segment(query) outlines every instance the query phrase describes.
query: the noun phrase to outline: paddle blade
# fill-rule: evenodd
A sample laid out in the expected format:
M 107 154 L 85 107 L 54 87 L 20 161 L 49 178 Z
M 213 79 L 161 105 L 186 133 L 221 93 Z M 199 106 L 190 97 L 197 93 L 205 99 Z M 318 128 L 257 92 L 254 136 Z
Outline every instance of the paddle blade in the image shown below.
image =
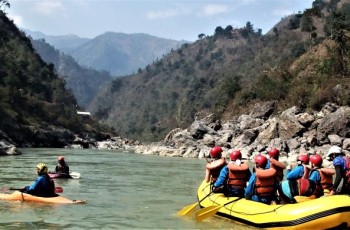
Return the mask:
M 198 202 L 190 205 L 185 206 L 184 208 L 177 212 L 177 216 L 186 216 L 191 215 L 196 208 L 198 204 Z
M 313 195 L 309 197 L 305 196 L 295 196 L 294 198 L 297 202 L 298 203 L 299 203 L 312 200 L 316 198 L 317 197 Z
M 80 177 L 80 173 L 76 172 L 72 172 L 71 171 L 70 176 L 75 179 L 79 179 Z
M 214 215 L 224 206 L 220 206 L 214 205 L 202 209 L 195 212 L 195 218 L 197 221 L 201 221 Z
M 62 193 L 63 192 L 63 188 L 61 187 L 55 187 L 55 192 L 58 193 Z

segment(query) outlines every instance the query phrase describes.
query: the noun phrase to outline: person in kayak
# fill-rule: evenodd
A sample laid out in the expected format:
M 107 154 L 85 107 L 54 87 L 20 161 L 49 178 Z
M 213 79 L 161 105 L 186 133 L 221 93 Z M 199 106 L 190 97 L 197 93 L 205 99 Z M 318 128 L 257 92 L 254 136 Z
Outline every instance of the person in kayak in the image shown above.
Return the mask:
M 39 163 L 36 168 L 37 173 L 38 177 L 33 184 L 29 186 L 25 186 L 21 191 L 21 192 L 29 194 L 36 196 L 45 197 L 56 197 L 57 195 L 55 192 L 55 185 L 54 181 L 50 178 L 48 174 L 47 175 L 48 170 L 47 166 L 43 163 Z
M 56 165 L 54 173 L 61 174 L 65 174 L 69 175 L 69 167 L 67 163 L 66 164 L 65 160 L 63 156 L 59 156 L 57 159 L 58 161 L 57 165 Z
M 350 156 L 344 156 L 342 149 L 338 146 L 331 146 L 327 154 L 328 160 L 333 161 L 333 165 L 335 169 L 335 175 L 336 175 L 333 188 L 329 195 L 342 194 L 346 194 L 350 195 Z M 340 188 L 340 183 L 343 179 L 343 184 Z
M 268 159 L 263 155 L 259 154 L 254 157 L 255 167 L 255 172 L 251 176 L 249 180 L 248 185 L 245 190 L 245 197 L 246 199 L 255 201 L 267 204 L 271 204 L 275 196 L 277 188 L 278 188 L 278 184 L 276 176 L 276 170 L 273 168 L 266 169 Z
M 207 163 L 206 168 L 205 181 L 211 184 L 212 185 L 216 182 L 217 178 L 218 178 L 222 168 L 227 165 L 226 159 L 222 157 L 222 148 L 219 146 L 214 146 L 210 151 L 210 155 L 213 160 Z M 223 187 L 222 189 L 217 189 L 213 192 L 219 193 L 224 191 Z
M 234 150 L 230 155 L 230 161 L 227 165 L 223 167 L 218 178 L 214 184 L 213 191 L 217 190 L 223 186 L 225 190 L 224 194 L 227 196 L 244 197 L 244 190 L 249 179 L 251 175 L 248 164 L 244 162 L 241 162 L 242 158 L 242 153 L 238 150 Z

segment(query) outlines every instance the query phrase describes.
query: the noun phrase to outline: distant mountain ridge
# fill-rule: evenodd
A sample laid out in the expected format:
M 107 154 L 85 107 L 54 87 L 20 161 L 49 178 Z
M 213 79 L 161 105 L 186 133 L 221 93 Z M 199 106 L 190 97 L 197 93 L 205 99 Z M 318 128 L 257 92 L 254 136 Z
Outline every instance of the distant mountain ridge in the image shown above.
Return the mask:
M 43 39 L 49 44 L 59 50 L 65 53 L 69 53 L 69 51 L 77 47 L 90 40 L 89 38 L 83 38 L 73 34 L 67 35 L 47 35 L 41 32 L 37 31 L 33 31 L 26 29 L 21 29 L 34 40 Z
M 130 34 L 110 32 L 106 32 L 85 43 L 71 51 L 70 53 L 78 62 L 80 64 L 84 66 L 89 66 L 97 70 L 105 70 L 110 71 L 112 75 L 121 76 L 136 73 L 139 68 L 143 68 L 160 58 L 164 55 L 168 53 L 173 49 L 179 48 L 184 42 L 177 41 L 168 39 L 164 39 L 142 33 Z
M 43 39 L 52 46 L 61 51 L 72 56 L 80 65 L 97 70 L 108 71 L 114 76 L 119 76 L 132 74 L 161 58 L 172 50 L 178 48 L 183 44 L 188 42 L 160 38 L 146 34 L 139 33 L 131 34 L 107 32 L 92 39 L 82 38 L 76 35 L 70 35 L 56 36 L 46 35 L 40 32 L 35 32 L 25 29 L 24 28 L 25 33 L 35 39 Z

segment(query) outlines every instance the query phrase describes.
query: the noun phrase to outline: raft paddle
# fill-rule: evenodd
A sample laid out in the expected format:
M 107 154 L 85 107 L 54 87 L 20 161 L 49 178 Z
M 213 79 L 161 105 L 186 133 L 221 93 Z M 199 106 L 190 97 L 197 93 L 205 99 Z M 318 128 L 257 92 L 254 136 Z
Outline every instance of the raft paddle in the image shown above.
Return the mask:
M 243 199 L 240 197 L 236 199 L 222 205 L 214 205 L 206 207 L 195 212 L 195 218 L 197 221 L 201 221 L 214 215 L 223 207 L 229 204 L 239 200 L 239 199 Z
M 69 175 L 74 179 L 79 179 L 80 177 L 80 173 L 76 172 L 71 172 Z
M 61 187 L 55 187 L 55 192 L 58 193 L 63 193 L 63 188 Z M 23 191 L 22 190 L 23 188 L 9 188 L 9 190 Z
M 213 193 L 213 191 L 212 191 L 209 193 L 203 198 L 199 201 L 193 204 L 188 205 L 184 207 L 184 208 L 177 212 L 177 216 L 191 215 L 197 206 L 199 204 L 205 199 Z

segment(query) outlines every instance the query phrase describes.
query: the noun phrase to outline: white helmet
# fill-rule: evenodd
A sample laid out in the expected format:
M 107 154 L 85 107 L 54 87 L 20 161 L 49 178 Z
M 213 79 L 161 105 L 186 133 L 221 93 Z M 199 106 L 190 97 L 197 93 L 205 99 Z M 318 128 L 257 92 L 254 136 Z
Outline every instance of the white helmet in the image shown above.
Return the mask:
M 332 154 L 341 154 L 342 152 L 341 148 L 338 146 L 331 146 L 331 147 L 328 152 L 327 155 L 328 156 L 330 156 Z

